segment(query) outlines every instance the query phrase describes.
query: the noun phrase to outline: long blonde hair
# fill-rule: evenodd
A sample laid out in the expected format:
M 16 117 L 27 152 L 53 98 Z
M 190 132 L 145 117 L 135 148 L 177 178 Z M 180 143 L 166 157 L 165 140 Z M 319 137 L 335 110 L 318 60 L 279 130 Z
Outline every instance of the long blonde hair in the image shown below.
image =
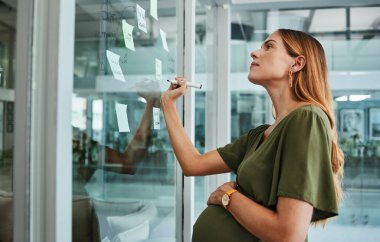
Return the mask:
M 302 70 L 293 74 L 293 84 L 292 91 L 295 98 L 300 101 L 311 103 L 320 107 L 325 112 L 329 119 L 332 131 L 332 152 L 331 163 L 335 186 L 336 197 L 338 206 L 342 199 L 342 183 L 343 175 L 344 155 L 338 144 L 338 140 L 333 105 L 333 99 L 330 88 L 328 77 L 328 69 L 324 50 L 321 44 L 313 37 L 303 32 L 289 29 L 280 29 L 276 32 L 280 34 L 286 49 L 290 56 L 295 57 L 302 55 L 306 58 L 306 64 Z M 320 221 L 318 223 L 326 224 L 327 220 Z

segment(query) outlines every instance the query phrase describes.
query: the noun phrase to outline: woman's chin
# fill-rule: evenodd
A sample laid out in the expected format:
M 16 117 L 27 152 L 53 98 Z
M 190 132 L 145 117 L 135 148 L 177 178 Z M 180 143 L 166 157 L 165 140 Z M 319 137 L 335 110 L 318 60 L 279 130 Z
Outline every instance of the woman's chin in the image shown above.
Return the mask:
M 252 83 L 258 85 L 260 85 L 259 79 L 258 81 L 257 78 L 253 77 L 250 75 L 248 75 L 248 80 Z

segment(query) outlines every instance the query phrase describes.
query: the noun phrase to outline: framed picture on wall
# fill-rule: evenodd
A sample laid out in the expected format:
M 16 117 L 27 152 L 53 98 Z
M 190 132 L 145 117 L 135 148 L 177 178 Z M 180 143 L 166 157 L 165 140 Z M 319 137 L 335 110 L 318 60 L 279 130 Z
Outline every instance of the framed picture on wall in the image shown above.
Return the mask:
M 369 139 L 372 140 L 380 140 L 380 108 L 370 108 L 369 111 Z
M 358 135 L 360 140 L 364 138 L 364 129 L 365 125 L 364 118 L 364 110 L 360 109 L 342 109 L 340 112 L 340 134 L 347 138 L 351 138 L 353 136 Z

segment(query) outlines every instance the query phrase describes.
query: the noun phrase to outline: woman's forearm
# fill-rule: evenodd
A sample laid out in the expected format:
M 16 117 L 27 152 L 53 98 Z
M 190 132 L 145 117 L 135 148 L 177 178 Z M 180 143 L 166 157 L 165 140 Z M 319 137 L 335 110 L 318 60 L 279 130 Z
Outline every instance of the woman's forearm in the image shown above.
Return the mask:
M 231 169 L 223 160 L 217 151 L 215 149 L 204 154 L 200 154 L 187 135 L 178 115 L 175 105 L 175 101 L 180 97 L 184 95 L 186 91 L 186 82 L 184 78 L 177 77 L 178 85 L 171 84 L 169 88 L 161 97 L 161 103 L 170 140 L 175 154 L 180 164 L 185 176 L 189 176 L 206 175 L 222 173 L 231 171 Z
M 278 219 L 277 214 L 273 211 L 262 206 L 253 201 L 240 193 L 236 192 L 231 197 L 231 201 L 228 209 L 235 219 L 246 229 L 251 233 L 258 237 L 266 242 L 277 241 L 273 238 L 281 233 L 278 229 Z
M 306 210 L 298 207 L 294 210 L 295 206 L 287 204 L 284 206 L 286 215 L 280 216 L 278 211 L 273 211 L 253 201 L 239 192 L 235 192 L 231 197 L 231 201 L 228 210 L 241 225 L 251 233 L 258 237 L 265 242 L 277 242 L 286 241 L 297 242 L 304 241 L 307 233 L 307 227 L 310 222 L 309 218 L 311 215 L 311 210 L 301 215 L 300 211 L 308 211 L 310 205 L 305 205 L 307 206 Z M 300 218 L 305 221 L 297 224 L 298 223 L 292 222 Z M 294 200 L 290 202 L 293 203 Z
M 193 171 L 192 167 L 195 165 L 196 161 L 200 154 L 191 142 L 186 133 L 179 118 L 178 113 L 175 106 L 175 103 L 171 101 L 164 98 L 161 102 L 166 123 L 171 143 L 175 154 L 178 160 L 185 175 L 193 175 Z

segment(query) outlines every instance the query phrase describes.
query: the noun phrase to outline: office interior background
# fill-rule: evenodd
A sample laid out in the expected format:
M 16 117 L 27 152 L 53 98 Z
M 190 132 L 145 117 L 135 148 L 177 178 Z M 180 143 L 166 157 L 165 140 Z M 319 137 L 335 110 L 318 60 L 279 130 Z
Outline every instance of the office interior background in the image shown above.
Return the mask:
M 334 102 L 340 144 L 345 154 L 344 199 L 338 217 L 330 221 L 325 229 L 310 227 L 309 241 L 353 242 L 358 241 L 379 241 L 380 231 L 380 0 L 333 0 L 329 1 L 299 0 L 196 0 L 192 1 L 168 0 L 59 0 L 51 2 L 47 0 L 22 1 L 4 0 L 0 2 L 0 241 L 130 241 L 190 241 L 192 226 L 196 218 L 205 207 L 209 194 L 219 185 L 234 178 L 234 173 L 203 177 L 184 177 L 175 159 L 161 110 L 154 111 L 145 153 L 137 153 L 135 172 L 123 172 L 120 164 L 112 162 L 112 154 L 124 152 L 135 138 L 136 132 L 140 132 L 147 102 L 146 93 L 165 91 L 169 85 L 166 80 L 179 75 L 203 84 L 203 89 L 189 89 L 185 97 L 177 106 L 187 132 L 200 152 L 206 152 L 233 141 L 249 130 L 261 124 L 273 122 L 271 102 L 264 89 L 248 82 L 247 76 L 251 60 L 249 53 L 258 48 L 268 35 L 279 28 L 290 28 L 307 32 L 319 40 L 325 49 L 329 68 L 329 76 Z

